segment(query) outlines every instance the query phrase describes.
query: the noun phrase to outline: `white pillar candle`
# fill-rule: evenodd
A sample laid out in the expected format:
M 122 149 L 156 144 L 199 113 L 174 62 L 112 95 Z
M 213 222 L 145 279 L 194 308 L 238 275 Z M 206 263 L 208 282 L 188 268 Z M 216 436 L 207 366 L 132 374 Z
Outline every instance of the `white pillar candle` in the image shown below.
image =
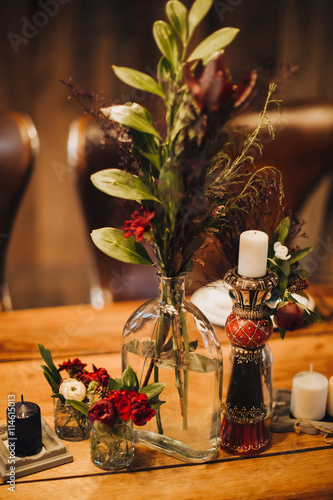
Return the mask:
M 328 391 L 327 408 L 327 412 L 332 418 L 333 416 L 333 376 L 331 376 L 329 380 L 328 387 Z
M 241 233 L 240 238 L 239 251 L 238 270 L 238 274 L 243 276 L 256 278 L 265 276 L 267 271 L 268 240 L 268 235 L 262 231 L 252 230 Z
M 324 375 L 312 371 L 312 364 L 310 371 L 301 372 L 295 375 L 292 383 L 291 406 L 291 412 L 294 417 L 298 419 L 313 420 L 320 420 L 324 418 L 326 411 L 328 380 Z

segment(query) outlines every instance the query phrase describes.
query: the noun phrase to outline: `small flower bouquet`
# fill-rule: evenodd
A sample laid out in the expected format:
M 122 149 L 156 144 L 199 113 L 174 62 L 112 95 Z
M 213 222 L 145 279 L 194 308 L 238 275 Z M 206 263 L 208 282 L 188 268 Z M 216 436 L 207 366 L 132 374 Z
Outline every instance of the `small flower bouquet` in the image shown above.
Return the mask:
M 279 286 L 273 290 L 270 302 L 274 303 L 271 313 L 278 328 L 282 339 L 284 338 L 286 331 L 292 331 L 303 325 L 304 321 L 312 324 L 314 320 L 322 322 L 319 314 L 310 309 L 299 300 L 300 296 L 304 296 L 307 300 L 307 296 L 303 291 L 309 287 L 308 278 L 310 274 L 299 266 L 299 261 L 312 251 L 313 247 L 307 247 L 303 249 L 290 249 L 285 245 L 291 226 L 291 222 L 289 217 L 285 217 L 278 226 L 270 240 L 268 258 L 268 267 L 272 269 L 279 277 Z
M 55 426 L 57 434 L 64 439 L 76 440 L 88 438 L 91 430 L 92 457 L 93 461 L 97 466 L 108 469 L 127 466 L 132 459 L 134 451 L 132 425 L 143 426 L 155 416 L 157 410 L 164 402 L 159 400 L 159 396 L 166 384 L 161 383 L 155 383 L 147 385 L 140 390 L 137 375 L 129 365 L 124 371 L 121 378 L 111 378 L 105 368 L 97 368 L 92 364 L 93 371 L 89 372 L 84 368 L 88 366 L 77 358 L 63 362 L 58 368 L 54 365 L 50 351 L 41 344 L 37 344 L 40 353 L 46 364 L 41 366 L 45 377 L 52 389 L 54 398 L 58 398 L 55 414 Z M 59 375 L 62 370 L 66 371 L 69 377 L 64 379 Z

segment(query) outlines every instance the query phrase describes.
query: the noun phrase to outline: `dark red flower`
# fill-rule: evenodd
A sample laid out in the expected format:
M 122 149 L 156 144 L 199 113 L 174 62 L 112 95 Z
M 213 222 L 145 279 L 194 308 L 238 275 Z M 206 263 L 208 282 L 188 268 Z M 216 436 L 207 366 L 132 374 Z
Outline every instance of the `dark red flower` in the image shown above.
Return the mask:
M 192 74 L 189 64 L 185 66 L 185 79 L 189 89 L 198 107 L 205 113 L 219 110 L 224 106 L 230 105 L 234 107 L 239 107 L 250 94 L 255 84 L 257 75 L 256 71 L 251 72 L 238 86 L 234 84 L 231 78 L 230 73 L 226 67 L 225 62 L 224 55 L 221 54 L 212 60 L 205 67 L 200 59 L 198 62 L 194 74 Z
M 92 425 L 96 421 L 100 423 L 104 424 L 112 429 L 115 425 L 118 419 L 118 413 L 116 408 L 114 404 L 110 401 L 101 399 L 103 400 L 96 401 L 89 409 L 88 412 L 88 418 Z
M 154 217 L 155 213 L 154 211 L 151 212 L 141 207 L 140 210 L 135 211 L 131 216 L 132 220 L 125 221 L 125 225 L 123 228 L 124 233 L 124 237 L 127 238 L 133 235 L 138 242 L 142 240 L 145 232 L 150 230 L 151 226 L 151 219 Z
M 155 416 L 156 412 L 151 407 L 147 397 L 145 394 L 138 394 L 131 397 L 131 407 L 132 413 L 131 417 L 134 423 L 139 426 L 143 426 L 144 425 Z
M 72 375 L 79 372 L 83 372 L 84 371 L 84 367 L 88 365 L 86 363 L 82 363 L 79 358 L 76 358 L 71 361 L 70 360 L 63 362 L 63 364 L 59 365 L 58 371 L 66 370 L 68 372 Z
M 88 382 L 95 381 L 104 388 L 107 387 L 110 377 L 110 376 L 105 368 L 101 368 L 97 369 L 96 366 L 92 365 L 93 369 L 93 372 L 85 373 L 85 382 Z
M 152 409 L 146 394 L 138 394 L 135 390 L 129 391 L 122 390 L 122 391 L 115 390 L 110 392 L 106 399 L 110 401 L 116 407 L 120 417 L 125 421 L 129 420 L 131 418 L 136 425 L 141 426 L 145 425 L 149 420 L 155 416 L 156 412 Z
M 276 324 L 281 328 L 285 330 L 292 331 L 298 328 L 303 325 L 304 319 L 304 310 L 296 304 L 292 302 L 281 302 L 277 308 L 274 317 Z

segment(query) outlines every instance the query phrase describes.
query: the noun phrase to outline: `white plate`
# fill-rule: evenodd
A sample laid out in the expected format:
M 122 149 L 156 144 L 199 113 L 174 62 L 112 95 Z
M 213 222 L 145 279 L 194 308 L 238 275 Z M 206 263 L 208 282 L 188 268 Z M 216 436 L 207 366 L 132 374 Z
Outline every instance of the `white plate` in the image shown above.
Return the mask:
M 191 300 L 205 315 L 211 323 L 220 326 L 224 326 L 227 317 L 231 312 L 233 303 L 229 293 L 230 287 L 225 284 L 221 279 L 203 287 L 194 292 L 191 298 Z M 295 293 L 294 296 L 297 300 L 308 308 L 313 309 L 315 304 L 312 296 L 308 295 L 308 299 Z

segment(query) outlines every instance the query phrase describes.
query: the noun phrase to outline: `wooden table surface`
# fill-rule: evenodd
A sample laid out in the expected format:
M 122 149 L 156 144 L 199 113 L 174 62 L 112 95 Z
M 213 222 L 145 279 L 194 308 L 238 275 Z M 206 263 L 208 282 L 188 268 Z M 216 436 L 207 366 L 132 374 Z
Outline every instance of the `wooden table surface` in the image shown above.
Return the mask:
M 220 450 L 215 459 L 205 464 L 188 464 L 141 446 L 136 447 L 135 459 L 129 469 L 113 472 L 105 472 L 95 467 L 90 461 L 89 440 L 81 442 L 63 442 L 74 457 L 74 462 L 16 479 L 16 489 L 17 499 L 47 499 L 54 495 L 63 500 L 84 499 L 147 499 L 152 496 L 164 499 L 277 499 L 333 499 L 333 447 L 325 443 L 322 435 L 297 434 L 292 432 L 279 434 L 273 433 L 271 447 L 260 456 L 248 458 L 233 457 Z M 122 327 L 130 314 L 140 302 L 113 303 L 99 312 L 85 305 L 0 313 L 0 421 L 4 424 L 8 394 L 15 394 L 17 399 L 23 394 L 25 399 L 38 403 L 44 418 L 53 428 L 53 406 L 49 387 L 40 370 L 41 360 L 35 344 L 40 342 L 50 349 L 57 363 L 78 356 L 86 363 L 107 368 L 111 376 L 120 376 L 120 351 Z M 324 325 L 316 324 L 288 334 L 283 342 L 275 332 L 269 343 L 274 357 L 273 382 L 274 388 L 290 389 L 293 376 L 299 371 L 308 370 L 311 362 L 315 370 L 329 377 L 333 375 L 333 286 L 318 286 L 310 288 L 324 320 Z M 223 328 L 216 328 L 222 344 L 225 372 L 227 368 L 230 349 Z M 12 498 L 8 486 L 0 481 L 0 498 Z M 226 373 L 224 379 L 224 393 L 226 393 Z

